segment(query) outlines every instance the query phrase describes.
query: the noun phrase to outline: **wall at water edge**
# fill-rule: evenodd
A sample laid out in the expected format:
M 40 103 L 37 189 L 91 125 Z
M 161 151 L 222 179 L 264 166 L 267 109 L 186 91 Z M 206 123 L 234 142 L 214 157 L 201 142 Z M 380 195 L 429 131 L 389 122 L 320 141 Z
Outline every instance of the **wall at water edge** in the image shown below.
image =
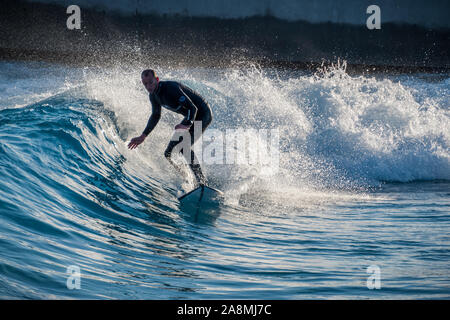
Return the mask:
M 377 1 L 381 8 L 381 30 L 369 30 L 365 23 L 368 16 L 365 12 L 368 5 L 376 2 L 363 0 L 331 1 L 276 1 L 198 0 L 132 1 L 42 0 L 38 1 L 2 0 L 2 9 L 0 13 L 0 59 L 11 59 L 46 60 L 85 64 L 139 62 L 176 64 L 225 66 L 240 60 L 262 62 L 278 65 L 305 65 L 346 60 L 349 65 L 370 66 L 386 66 L 414 68 L 450 68 L 450 34 L 449 21 L 446 17 L 450 1 L 428 0 L 426 6 L 415 0 Z M 66 23 L 69 16 L 66 11 L 69 4 L 78 4 L 81 9 L 81 29 L 68 30 Z

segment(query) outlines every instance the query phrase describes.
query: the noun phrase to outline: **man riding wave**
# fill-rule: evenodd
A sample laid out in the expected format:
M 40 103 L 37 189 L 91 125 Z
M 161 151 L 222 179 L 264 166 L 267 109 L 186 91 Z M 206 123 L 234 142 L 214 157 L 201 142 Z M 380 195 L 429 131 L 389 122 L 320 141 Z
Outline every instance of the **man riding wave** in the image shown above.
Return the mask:
M 144 130 L 141 136 L 133 138 L 128 145 L 128 149 L 134 149 L 144 141 L 157 124 L 161 115 L 161 107 L 185 116 L 181 123 L 175 126 L 175 130 L 187 130 L 190 136 L 190 157 L 185 157 L 196 179 L 197 183 L 201 186 L 206 184 L 206 180 L 192 147 L 195 142 L 212 122 L 212 112 L 207 102 L 196 92 L 181 83 L 174 81 L 160 81 L 155 72 L 151 69 L 147 69 L 142 72 L 141 77 L 142 82 L 149 94 L 150 100 L 152 107 L 152 113 Z M 171 140 L 166 149 L 164 155 L 177 170 L 181 171 L 171 158 L 172 152 L 175 146 L 182 142 L 182 137 L 178 140 Z M 201 134 L 194 135 L 194 121 L 201 121 Z

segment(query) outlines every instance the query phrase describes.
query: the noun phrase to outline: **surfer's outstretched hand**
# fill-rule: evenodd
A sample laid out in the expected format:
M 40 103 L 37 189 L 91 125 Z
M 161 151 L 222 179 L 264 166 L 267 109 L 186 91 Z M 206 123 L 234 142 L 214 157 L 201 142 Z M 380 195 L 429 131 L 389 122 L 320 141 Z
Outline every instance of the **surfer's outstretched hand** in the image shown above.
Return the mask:
M 132 138 L 129 144 L 128 143 L 128 148 L 130 149 L 134 149 L 139 145 L 145 140 L 146 136 L 147 135 L 143 134 L 142 135 L 138 137 Z

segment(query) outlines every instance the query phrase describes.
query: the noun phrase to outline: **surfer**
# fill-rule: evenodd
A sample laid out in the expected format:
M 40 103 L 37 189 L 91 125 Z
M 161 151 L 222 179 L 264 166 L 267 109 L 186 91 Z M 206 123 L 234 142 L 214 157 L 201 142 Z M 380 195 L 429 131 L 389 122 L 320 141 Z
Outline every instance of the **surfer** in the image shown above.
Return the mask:
M 195 142 L 203 133 L 212 121 L 212 112 L 207 102 L 197 93 L 183 84 L 173 81 L 160 81 L 154 70 L 147 69 L 142 72 L 141 77 L 142 82 L 149 94 L 150 101 L 152 106 L 152 112 L 147 124 L 141 136 L 133 138 L 128 145 L 128 149 L 134 149 L 144 141 L 157 124 L 161 115 L 161 105 L 169 110 L 183 115 L 184 117 L 181 123 L 175 126 L 175 130 L 187 130 L 190 135 L 190 159 L 185 157 L 196 179 L 197 183 L 201 186 L 206 185 L 206 180 L 192 147 Z M 169 162 L 181 173 L 181 168 L 171 159 L 173 148 L 183 141 L 181 136 L 179 140 L 171 140 L 164 153 Z M 201 134 L 194 135 L 194 121 L 201 121 Z

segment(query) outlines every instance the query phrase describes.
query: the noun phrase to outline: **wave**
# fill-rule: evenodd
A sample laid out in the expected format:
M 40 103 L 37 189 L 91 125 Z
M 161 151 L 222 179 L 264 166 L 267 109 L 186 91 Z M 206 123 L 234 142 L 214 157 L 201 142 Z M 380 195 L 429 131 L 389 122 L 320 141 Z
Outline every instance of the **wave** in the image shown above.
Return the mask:
M 336 224 L 347 221 L 334 218 L 348 215 L 352 225 L 355 216 L 389 211 L 389 217 L 399 198 L 392 194 L 400 192 L 413 194 L 426 188 L 438 195 L 432 206 L 416 208 L 417 196 L 401 197 L 400 205 L 415 208 L 401 218 L 445 219 L 444 211 L 449 181 L 448 79 L 350 77 L 342 65 L 313 74 L 280 72 L 251 66 L 240 66 L 233 69 L 219 70 L 203 69 L 165 70 L 159 74 L 161 78 L 179 80 L 192 87 L 208 99 L 215 115 L 211 130 L 223 131 L 231 128 L 280 129 L 279 171 L 268 171 L 257 165 L 205 165 L 206 175 L 232 200 L 212 213 L 200 216 L 180 210 L 176 196 L 183 184 L 164 159 L 163 152 L 179 116 L 165 112 L 156 129 L 137 150 L 127 150 L 127 142 L 144 128 L 150 112 L 148 98 L 139 81 L 140 71 L 123 69 L 85 71 L 69 78 L 72 68 L 62 69 L 60 75 L 42 78 L 42 87 L 32 86 L 32 98 L 25 82 L 12 78 L 13 84 L 19 84 L 14 101 L 2 98 L 0 114 L 0 242 L 5 254 L 0 256 L 0 295 L 4 298 L 88 298 L 155 298 L 203 297 L 216 289 L 210 285 L 223 288 L 223 262 L 242 253 L 242 243 L 247 249 L 257 244 L 258 251 L 268 241 L 267 251 L 271 254 L 250 252 L 248 262 L 257 258 L 273 260 L 277 266 L 292 260 L 290 267 L 294 268 L 309 255 L 299 255 L 309 242 L 314 250 L 328 243 Z M 78 266 L 82 271 L 82 290 L 68 290 L 66 284 L 68 266 Z M 397 181 L 381 192 L 363 192 L 386 181 Z M 281 241 L 280 250 L 290 249 L 282 258 L 271 256 L 276 241 Z M 282 217 L 291 214 L 301 216 L 301 225 Z M 353 239 L 353 226 L 348 232 L 352 243 L 360 241 L 360 229 Z M 245 295 L 250 291 L 241 289 L 238 279 L 232 289 Z M 397 233 L 400 219 L 388 222 Z M 215 228 L 210 228 L 220 213 L 222 218 Z M 240 258 L 235 270 L 238 276 L 243 262 Z M 287 239 L 293 234 L 301 234 L 302 238 Z M 434 210 L 431 216 L 421 211 Z M 373 225 L 367 231 L 373 235 Z M 355 255 L 352 246 L 348 254 Z M 421 248 L 423 243 L 414 238 Z M 47 98 L 39 99 L 41 92 Z
M 134 227 L 141 228 L 142 208 L 146 206 L 146 201 L 154 202 L 153 193 L 169 193 L 164 184 L 149 175 L 149 171 L 142 163 L 143 170 L 127 167 L 121 140 L 118 135 L 115 115 L 106 109 L 101 102 L 79 97 L 79 92 L 71 91 L 19 109 L 9 109 L 0 111 L 1 169 L 2 173 L 0 201 L 5 205 L 12 206 L 19 212 L 44 212 L 52 216 L 74 211 L 81 215 L 102 216 L 102 220 L 128 220 Z M 169 207 L 175 206 L 169 202 Z M 122 210 L 125 205 L 128 210 Z M 129 215 L 135 216 L 129 220 Z
M 265 167 L 252 164 L 228 165 L 204 165 L 206 173 L 212 183 L 226 191 L 232 198 L 259 189 L 276 193 L 294 189 L 364 189 L 388 181 L 400 182 L 450 180 L 448 79 L 436 82 L 359 76 L 354 78 L 345 72 L 345 66 L 337 66 L 312 74 L 283 74 L 274 70 L 263 70 L 255 66 L 222 70 L 199 69 L 181 70 L 166 70 L 161 78 L 181 80 L 206 97 L 213 109 L 215 120 L 210 128 L 224 132 L 229 128 L 279 129 L 279 169 L 268 172 Z M 161 122 L 137 152 L 126 149 L 127 141 L 143 129 L 150 113 L 148 97 L 141 87 L 137 73 L 119 69 L 84 74 L 78 87 L 26 107 L 2 110 L 0 123 L 3 180 L 1 188 L 11 194 L 26 182 L 36 194 L 31 198 L 23 194 L 21 200 L 27 202 L 58 190 L 65 190 L 71 197 L 54 196 L 67 206 L 73 197 L 83 197 L 119 214 L 122 199 L 129 199 L 129 206 L 141 206 L 142 194 L 148 194 L 150 188 L 159 195 L 149 199 L 176 209 L 175 196 L 182 183 L 164 159 L 163 153 L 177 119 L 176 115 L 164 113 Z M 3 200 L 14 205 L 5 195 Z
M 280 127 L 281 167 L 282 179 L 274 183 L 278 185 L 288 177 L 294 185 L 327 186 L 342 188 L 365 185 L 375 185 L 381 181 L 446 180 L 450 180 L 449 127 L 449 93 L 448 80 L 438 82 L 398 81 L 394 79 L 359 76 L 354 78 L 345 72 L 345 65 L 339 65 L 320 71 L 314 75 L 306 74 L 301 76 L 278 78 L 263 70 L 256 68 L 244 71 L 238 69 L 227 73 L 222 81 L 211 85 L 222 94 L 222 102 L 217 98 L 215 103 L 221 105 L 218 112 L 224 118 L 227 113 L 242 125 L 257 127 Z

